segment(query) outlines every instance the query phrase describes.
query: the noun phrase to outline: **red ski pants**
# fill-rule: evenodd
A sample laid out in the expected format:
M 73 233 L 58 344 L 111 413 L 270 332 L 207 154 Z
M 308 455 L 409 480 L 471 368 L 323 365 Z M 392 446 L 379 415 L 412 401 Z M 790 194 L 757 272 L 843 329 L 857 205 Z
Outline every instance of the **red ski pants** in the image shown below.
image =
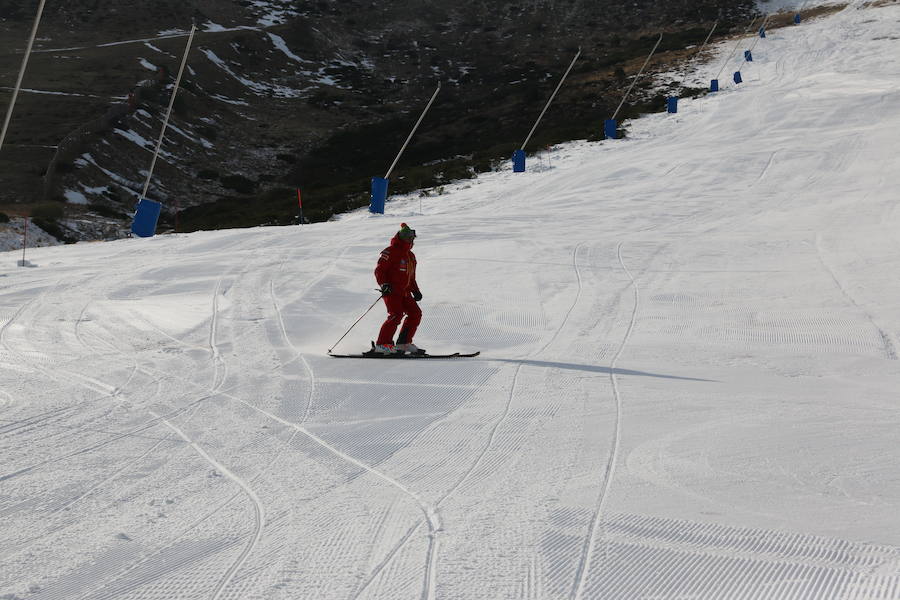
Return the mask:
M 398 327 L 403 322 L 397 342 L 398 344 L 405 343 L 411 343 L 414 335 L 421 320 L 422 313 L 415 300 L 408 293 L 403 295 L 395 294 L 388 295 L 383 298 L 389 315 L 381 328 L 376 344 L 380 345 L 393 343 L 394 335 Z M 406 315 L 405 321 L 402 319 Z

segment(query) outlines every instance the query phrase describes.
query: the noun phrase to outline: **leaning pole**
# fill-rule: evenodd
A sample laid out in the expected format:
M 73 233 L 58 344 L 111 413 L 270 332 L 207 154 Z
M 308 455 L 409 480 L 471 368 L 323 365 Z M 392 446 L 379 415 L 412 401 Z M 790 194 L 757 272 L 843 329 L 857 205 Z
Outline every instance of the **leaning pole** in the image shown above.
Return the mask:
M 137 209 L 132 227 L 132 232 L 139 237 L 151 237 L 155 234 L 158 218 L 161 211 L 161 203 L 146 199 L 152 177 L 166 132 L 185 67 L 196 29 L 196 24 L 192 24 L 191 29 L 183 56 L 157 143 L 153 155 L 148 173 L 138 203 Z
M 387 196 L 389 179 L 390 175 L 396 166 L 405 150 L 434 102 L 441 89 L 440 82 L 432 96 L 394 160 L 383 178 L 373 177 L 371 184 L 370 212 L 378 214 L 383 214 Z
M 14 89 L 11 101 L 6 114 L 0 135 L 0 149 L 2 149 L 15 104 L 18 96 L 36 36 L 45 4 L 46 0 L 41 0 L 38 9 L 20 69 Z
M 647 57 L 638 73 L 635 77 L 612 116 L 611 118 L 604 121 L 604 134 L 607 139 L 616 139 L 617 123 L 616 119 L 621 109 L 625 103 L 636 83 L 643 73 L 660 44 L 664 36 L 660 32 L 659 37 L 650 53 Z
M 582 52 L 580 46 L 575 56 L 546 104 L 520 148 L 513 153 L 513 168 L 514 172 L 524 172 L 526 159 L 525 148 L 530 140 L 549 107 L 558 93 Z

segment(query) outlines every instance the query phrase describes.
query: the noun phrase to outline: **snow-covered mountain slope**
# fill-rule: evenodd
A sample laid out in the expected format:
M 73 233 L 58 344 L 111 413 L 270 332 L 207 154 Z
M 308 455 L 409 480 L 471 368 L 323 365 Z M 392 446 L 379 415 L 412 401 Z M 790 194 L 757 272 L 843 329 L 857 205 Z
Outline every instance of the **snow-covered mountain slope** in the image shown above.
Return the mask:
M 3 254 L 0 283 L 0 598 L 559 598 L 900 599 L 900 361 L 900 216 L 896 207 L 900 113 L 900 4 L 852 5 L 831 18 L 769 33 L 742 68 L 745 84 L 682 105 L 679 115 L 656 115 L 631 123 L 629 140 L 571 144 L 530 162 L 527 174 L 501 172 L 447 188 L 441 196 L 396 198 L 384 217 L 360 213 L 314 226 L 212 232 L 34 250 L 28 257 L 37 268 L 16 269 L 17 253 Z M 482 350 L 477 359 L 438 361 L 351 361 L 330 359 L 327 350 L 375 299 L 374 261 L 402 220 L 415 227 L 425 319 L 416 343 L 431 350 Z M 385 316 L 378 305 L 336 350 L 364 349 Z M 716 75 L 716 59 L 697 73 L 699 81 Z

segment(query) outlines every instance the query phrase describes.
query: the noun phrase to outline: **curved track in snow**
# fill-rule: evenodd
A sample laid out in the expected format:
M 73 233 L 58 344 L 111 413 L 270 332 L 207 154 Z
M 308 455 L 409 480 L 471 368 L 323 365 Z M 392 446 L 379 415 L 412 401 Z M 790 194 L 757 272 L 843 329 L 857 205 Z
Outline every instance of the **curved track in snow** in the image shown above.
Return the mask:
M 622 400 L 615 372 L 618 361 L 625 349 L 636 324 L 640 297 L 637 282 L 623 260 L 622 255 L 622 242 L 616 246 L 616 253 L 619 263 L 631 282 L 633 290 L 633 307 L 629 323 L 622 341 L 618 349 L 610 362 L 610 372 L 609 376 L 613 392 L 615 404 L 614 432 L 609 452 L 609 456 L 603 479 L 603 483 L 585 542 L 583 547 L 582 556 L 577 569 L 572 596 L 576 600 L 582 598 L 597 539 L 599 526 L 612 484 L 619 456 L 622 424 Z

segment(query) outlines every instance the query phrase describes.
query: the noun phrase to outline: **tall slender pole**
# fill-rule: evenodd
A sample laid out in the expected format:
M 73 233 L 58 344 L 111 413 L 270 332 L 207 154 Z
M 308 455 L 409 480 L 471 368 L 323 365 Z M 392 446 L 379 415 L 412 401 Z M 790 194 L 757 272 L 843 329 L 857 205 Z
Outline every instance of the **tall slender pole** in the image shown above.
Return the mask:
M 302 228 L 303 222 L 303 207 L 302 202 L 301 189 L 297 187 L 297 193 L 299 212 L 299 223 Z
M 690 66 L 700 55 L 705 48 L 712 36 L 718 25 L 718 21 L 715 21 L 712 27 L 701 46 L 699 48 L 691 57 L 687 62 L 687 65 Z M 684 87 L 684 78 L 681 84 L 682 91 Z
M 18 96 L 36 36 L 46 0 L 40 0 L 37 13 L 27 45 L 16 83 L 11 101 L 6 114 L 0 135 L 0 149 L 2 149 L 15 104 Z
M 147 193 L 154 170 L 158 155 L 161 149 L 170 117 L 173 109 L 175 99 L 186 64 L 189 52 L 196 29 L 196 24 L 192 24 L 191 30 L 172 93 L 162 128 L 153 156 L 148 174 L 139 201 L 144 199 Z
M 714 22 L 714 23 L 712 28 L 703 43 L 699 49 L 694 55 L 696 58 L 700 55 L 705 48 L 712 36 L 718 25 L 718 21 Z
M 439 83 L 436 90 L 407 138 L 400 151 L 394 160 L 383 179 L 389 179 L 389 177 L 412 138 L 434 101 L 441 89 L 441 84 Z
M 723 60 L 722 66 L 715 79 L 719 78 L 736 50 L 740 44 L 743 40 L 743 36 L 739 38 L 735 45 L 724 61 Z M 747 29 L 745 30 L 744 35 L 751 30 L 758 19 L 754 18 L 751 22 Z
M 565 72 L 555 90 L 541 112 L 537 120 L 520 148 L 520 149 L 524 150 L 547 110 L 559 91 L 581 53 L 582 49 L 579 47 L 577 53 L 568 68 Z
M 611 118 L 613 120 L 615 120 L 624 103 L 652 57 L 661 42 L 664 34 L 660 33 L 659 38 L 648 56 L 640 70 L 632 82 L 619 105 Z
M 26 266 L 26 261 L 25 254 L 27 246 L 27 237 L 28 223 L 29 217 L 25 216 L 24 224 L 23 237 L 23 256 L 21 266 Z
M 758 35 L 749 49 L 751 53 L 752 51 L 761 38 L 762 37 Z M 761 29 L 765 29 L 766 26 L 769 20 L 771 15 L 767 14 L 761 26 Z
M 328 349 L 328 354 L 331 354 L 333 350 L 350 332 L 374 307 L 384 296 L 382 293 L 372 304 L 350 327 L 340 338 L 337 342 L 334 343 L 332 347 Z

